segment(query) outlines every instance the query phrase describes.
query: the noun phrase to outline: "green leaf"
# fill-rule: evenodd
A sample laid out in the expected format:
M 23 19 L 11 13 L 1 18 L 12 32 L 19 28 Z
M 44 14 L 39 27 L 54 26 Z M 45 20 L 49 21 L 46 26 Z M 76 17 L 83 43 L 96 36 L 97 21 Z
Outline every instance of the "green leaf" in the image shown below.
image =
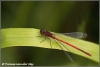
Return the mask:
M 45 38 L 42 36 L 43 37 L 38 37 L 36 36 L 41 36 L 40 31 L 39 29 L 31 28 L 9 28 L 7 29 L 3 29 L 1 30 L 2 36 L 2 40 L 1 38 L 2 42 L 2 46 L 1 47 L 3 48 L 17 46 L 30 46 L 37 47 L 53 49 L 57 49 L 62 50 L 54 40 L 55 39 L 49 38 L 51 39 L 49 40 L 47 39 L 44 41 L 43 41 Z M 97 62 L 99 62 L 99 48 L 98 44 L 97 44 L 90 42 L 79 39 L 73 38 L 59 34 L 55 33 L 53 34 L 58 34 L 54 36 L 65 41 L 86 51 L 87 52 L 88 52 L 93 55 L 91 57 L 71 47 L 63 43 L 70 51 L 70 52 L 84 57 L 94 61 Z M 51 40 L 52 43 L 52 48 L 51 48 L 50 44 L 50 40 Z M 69 51 L 67 49 L 62 46 L 65 51 Z M 42 40 L 43 42 L 41 42 Z

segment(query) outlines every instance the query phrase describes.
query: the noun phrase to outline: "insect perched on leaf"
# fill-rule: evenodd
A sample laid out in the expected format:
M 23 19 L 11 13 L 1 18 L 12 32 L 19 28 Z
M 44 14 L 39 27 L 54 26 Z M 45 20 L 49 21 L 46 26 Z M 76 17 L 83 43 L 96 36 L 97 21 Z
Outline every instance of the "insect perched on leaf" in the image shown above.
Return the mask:
M 63 50 L 63 48 L 61 47 L 61 45 L 59 45 L 59 43 L 61 43 L 66 49 L 69 49 L 65 47 L 62 43 L 63 43 L 70 46 L 70 47 L 73 47 L 73 48 L 82 52 L 85 54 L 89 56 L 91 56 L 91 54 L 67 42 L 62 40 L 61 39 L 57 38 L 50 32 L 43 29 L 43 28 L 40 30 L 41 35 L 45 36 L 45 39 L 46 39 L 46 36 L 50 40 L 49 37 L 55 40 L 56 43 L 58 44 L 59 47 L 64 51 L 64 53 L 68 56 L 69 59 L 73 62 L 72 58 L 70 57 L 70 55 L 66 52 Z M 86 33 L 82 33 L 82 32 L 74 32 L 74 33 L 63 33 L 64 35 L 71 36 L 71 37 L 75 37 L 75 38 L 83 38 L 86 37 L 87 35 Z M 50 41 L 50 45 L 52 49 L 51 41 Z M 40 42 L 43 42 L 44 40 Z M 57 41 L 59 41 L 57 42 Z M 60 42 L 58 43 L 58 42 Z

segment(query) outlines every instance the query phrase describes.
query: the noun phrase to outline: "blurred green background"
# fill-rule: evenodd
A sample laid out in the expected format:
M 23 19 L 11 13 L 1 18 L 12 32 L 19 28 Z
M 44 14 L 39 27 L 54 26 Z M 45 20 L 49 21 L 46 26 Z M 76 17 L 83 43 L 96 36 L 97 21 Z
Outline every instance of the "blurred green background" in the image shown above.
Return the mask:
M 55 32 L 62 33 L 67 32 L 65 33 L 76 32 L 85 32 L 89 35 L 84 40 L 90 41 L 98 44 L 99 42 L 99 1 L 29 1 L 1 1 L 1 27 L 2 29 L 7 28 L 35 28 L 39 29 L 43 28 L 50 31 Z M 1 53 L 2 55 L 2 62 L 9 63 L 25 63 L 23 62 L 30 63 L 34 63 L 34 66 L 98 66 L 98 63 L 87 59 L 83 57 L 69 53 L 73 59 L 74 61 L 75 62 L 71 62 L 62 51 L 58 50 L 53 50 L 44 48 L 28 47 L 10 47 L 8 48 L 3 48 Z

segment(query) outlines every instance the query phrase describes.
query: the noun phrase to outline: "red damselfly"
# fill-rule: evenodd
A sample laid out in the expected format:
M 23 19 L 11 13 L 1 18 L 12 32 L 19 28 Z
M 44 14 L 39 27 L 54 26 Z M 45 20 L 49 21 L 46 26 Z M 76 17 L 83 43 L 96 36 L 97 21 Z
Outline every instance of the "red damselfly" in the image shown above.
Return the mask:
M 40 41 L 43 42 L 45 39 L 48 38 L 50 40 L 50 45 L 52 49 L 51 40 L 48 38 L 49 37 L 55 40 L 55 42 L 58 44 L 59 47 L 64 51 L 65 54 L 68 56 L 69 59 L 73 62 L 72 58 L 70 56 L 67 52 L 65 52 L 61 46 L 61 45 L 59 45 L 59 43 L 63 45 L 67 49 L 70 50 L 66 47 L 62 43 L 66 44 L 74 48 L 74 49 L 78 50 L 89 56 L 91 56 L 91 54 L 69 43 L 58 38 L 55 37 L 51 32 L 47 31 L 42 28 L 40 31 L 41 35 L 45 36 L 47 38 L 45 38 L 43 41 Z M 81 32 L 74 32 L 74 33 L 64 33 L 64 35 L 67 35 L 72 37 L 75 37 L 75 38 L 83 38 L 87 36 L 88 35 Z M 57 42 L 57 41 L 59 41 Z M 60 42 L 58 43 L 58 42 Z

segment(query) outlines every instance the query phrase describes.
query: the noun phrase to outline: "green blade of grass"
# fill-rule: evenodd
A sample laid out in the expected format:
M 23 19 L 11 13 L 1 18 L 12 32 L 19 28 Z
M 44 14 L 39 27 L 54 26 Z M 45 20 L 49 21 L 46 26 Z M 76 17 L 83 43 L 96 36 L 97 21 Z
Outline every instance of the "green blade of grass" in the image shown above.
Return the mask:
M 40 42 L 46 38 L 42 37 L 38 37 L 36 36 L 41 36 L 40 31 L 39 29 L 31 28 L 10 28 L 6 29 L 2 29 L 1 31 L 2 35 L 1 34 L 2 38 L 1 36 L 2 40 L 1 38 L 2 45 L 1 48 L 11 47 L 16 46 L 31 46 L 36 47 L 47 48 L 51 49 L 50 43 L 51 42 L 47 39 L 41 43 Z M 58 34 L 54 36 L 56 36 L 56 37 L 61 39 L 74 45 L 86 51 L 87 52 L 88 52 L 93 55 L 91 57 L 86 55 L 86 54 L 83 53 L 65 44 L 64 44 L 71 52 L 72 53 L 79 55 L 94 61 L 97 62 L 99 62 L 99 48 L 98 44 L 97 44 L 90 42 L 74 38 L 68 37 L 69 36 L 59 35 Z M 52 49 L 57 49 L 61 50 L 61 49 L 57 44 L 52 38 L 50 38 L 52 42 Z M 66 49 L 62 46 L 65 51 L 69 51 Z

